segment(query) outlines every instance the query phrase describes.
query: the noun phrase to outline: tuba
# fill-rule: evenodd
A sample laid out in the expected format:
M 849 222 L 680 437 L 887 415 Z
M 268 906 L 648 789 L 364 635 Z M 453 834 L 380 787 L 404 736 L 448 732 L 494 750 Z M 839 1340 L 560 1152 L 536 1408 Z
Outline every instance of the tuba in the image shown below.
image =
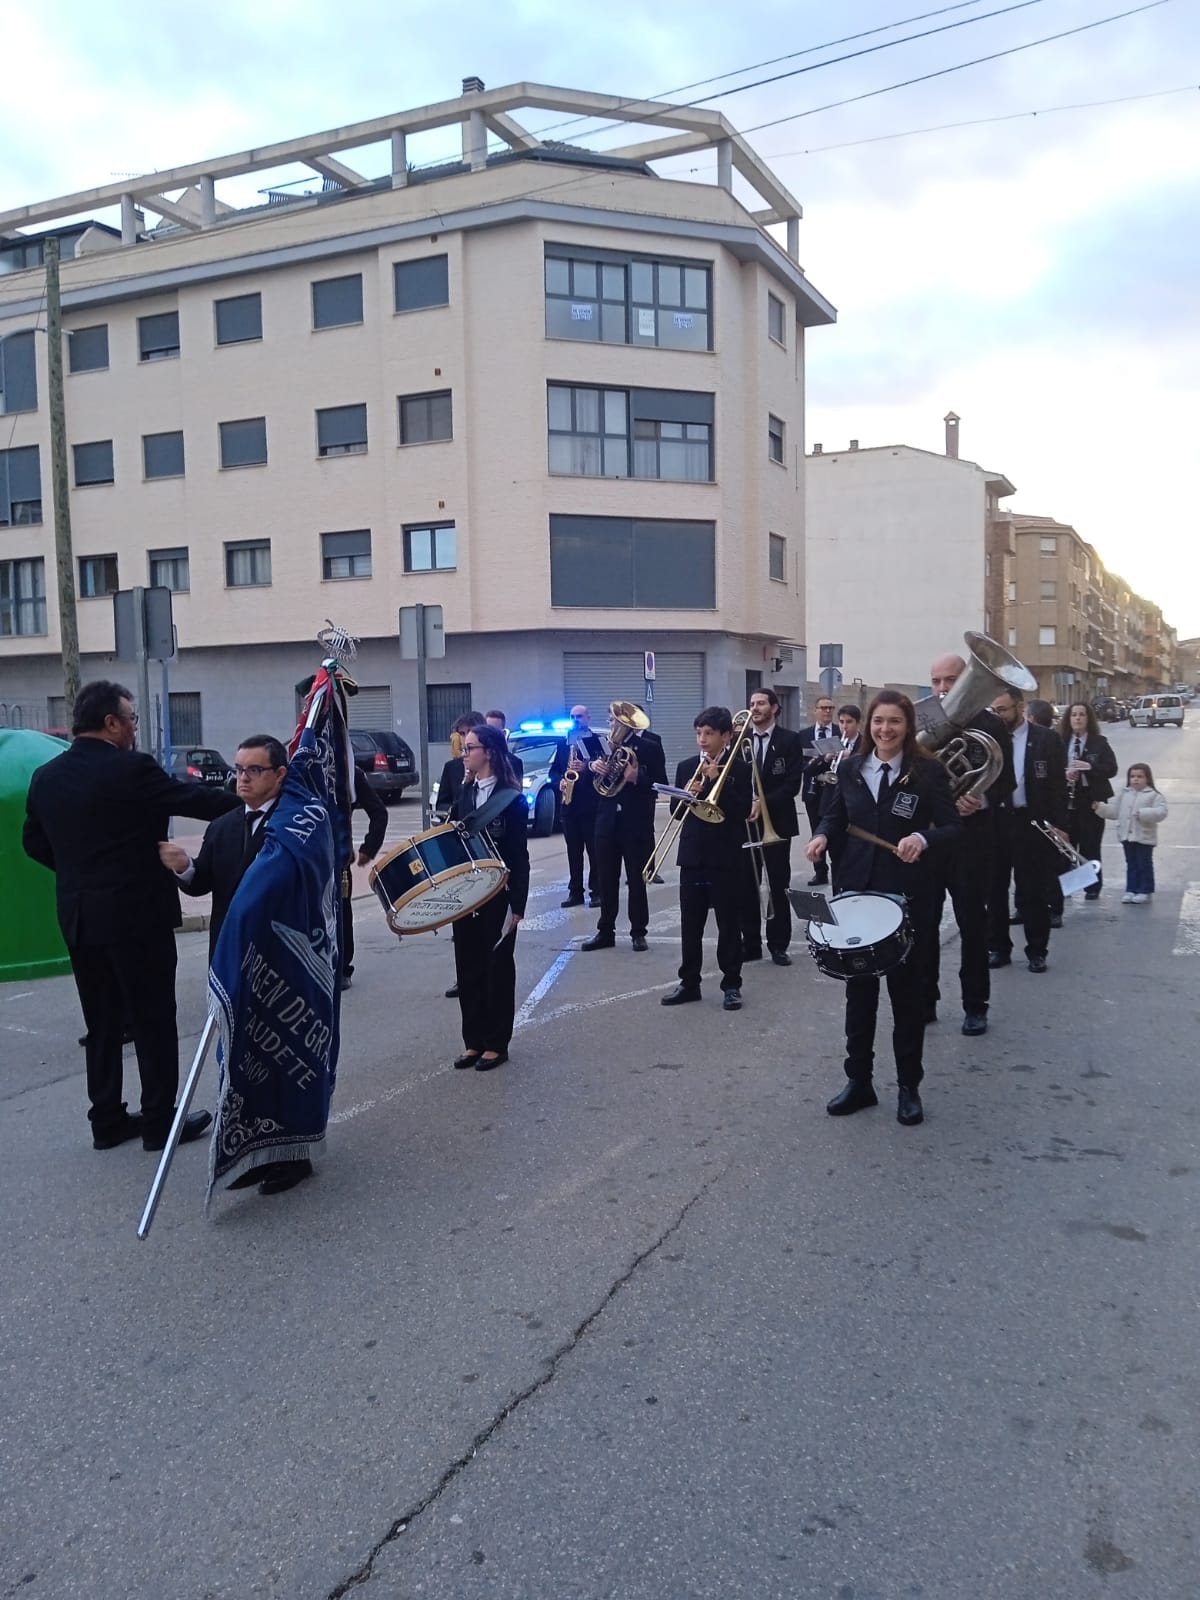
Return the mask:
M 974 631 L 963 635 L 968 654 L 967 667 L 943 699 L 932 695 L 915 703 L 918 742 L 946 766 L 954 799 L 981 796 L 1001 773 L 1004 755 L 998 742 L 988 733 L 967 726 L 971 718 L 985 708 L 996 695 L 1012 688 L 1023 693 L 1037 690 L 1036 678 L 1014 655 L 994 640 Z
M 604 759 L 605 767 L 603 772 L 595 777 L 594 790 L 601 798 L 614 798 L 625 783 L 628 766 L 635 753 L 630 742 L 634 736 L 650 728 L 650 718 L 632 702 L 615 701 L 610 704 L 611 728 L 608 741 L 609 749 Z

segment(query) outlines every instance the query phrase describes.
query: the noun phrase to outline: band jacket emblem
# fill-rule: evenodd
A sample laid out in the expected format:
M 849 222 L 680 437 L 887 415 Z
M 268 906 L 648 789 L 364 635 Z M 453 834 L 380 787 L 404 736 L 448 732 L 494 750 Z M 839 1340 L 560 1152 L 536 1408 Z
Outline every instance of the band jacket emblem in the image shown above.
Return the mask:
M 786 764 L 783 756 L 776 756 L 773 760 L 771 770 L 773 776 L 784 776 L 786 769 Z
M 912 791 L 905 793 L 896 793 L 891 810 L 893 815 L 903 820 L 909 820 L 914 816 L 920 797 Z
M 1044 779 L 1048 776 L 1048 763 L 1043 759 L 1035 759 L 1033 765 L 1035 778 Z

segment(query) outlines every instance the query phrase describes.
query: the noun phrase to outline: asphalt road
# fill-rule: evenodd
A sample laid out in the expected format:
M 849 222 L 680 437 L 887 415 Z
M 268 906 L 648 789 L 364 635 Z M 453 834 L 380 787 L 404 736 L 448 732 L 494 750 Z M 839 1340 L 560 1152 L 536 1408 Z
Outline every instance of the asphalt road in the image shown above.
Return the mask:
M 653 890 L 651 951 L 577 952 L 595 914 L 562 911 L 562 841 L 536 841 L 531 919 L 520 937 L 521 1022 L 509 1066 L 487 1076 L 449 1070 L 458 1045 L 449 937 L 395 941 L 373 902 L 358 905 L 359 971 L 344 1010 L 344 1045 L 328 1158 L 315 1180 L 280 1198 L 228 1194 L 203 1218 L 203 1148 L 181 1150 L 150 1240 L 133 1232 L 155 1163 L 135 1145 L 95 1154 L 88 1139 L 77 1006 L 69 979 L 0 988 L 0 1198 L 6 1231 L 0 1308 L 0 1597 L 106 1600 L 409 1600 L 794 1596 L 824 1600 L 1176 1600 L 1200 1594 L 1196 1322 L 1200 1169 L 1194 1039 L 1200 935 L 1200 710 L 1183 730 L 1108 730 L 1121 760 L 1149 758 L 1173 807 L 1156 858 L 1159 892 L 1149 907 L 1121 906 L 1120 847 L 1105 846 L 1111 879 L 1099 904 L 1070 903 L 1043 977 L 1016 965 L 997 973 L 990 1033 L 964 1040 L 953 1003 L 929 1033 L 924 1127 L 899 1128 L 890 1091 L 878 1110 L 835 1122 L 822 1109 L 841 1080 L 841 986 L 819 976 L 799 944 L 793 968 L 748 967 L 745 1010 L 724 1015 L 714 978 L 702 1006 L 661 1009 L 678 957 L 674 887 Z M 202 1023 L 206 936 L 182 934 L 179 996 L 188 1054 Z M 213 1103 L 211 1066 L 197 1103 Z

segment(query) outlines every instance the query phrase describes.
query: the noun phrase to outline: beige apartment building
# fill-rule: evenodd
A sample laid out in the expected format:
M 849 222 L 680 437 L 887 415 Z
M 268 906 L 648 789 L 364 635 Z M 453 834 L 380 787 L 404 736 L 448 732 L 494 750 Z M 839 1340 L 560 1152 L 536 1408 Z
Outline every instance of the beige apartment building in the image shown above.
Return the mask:
M 415 674 L 399 657 L 397 609 L 420 601 L 444 607 L 447 655 L 429 664 L 428 708 L 435 742 L 467 706 L 505 708 L 510 722 L 558 716 L 574 701 L 644 700 L 644 651 L 657 653 L 651 713 L 673 756 L 692 745 L 691 718 L 708 701 L 743 706 L 751 686 L 771 683 L 794 710 L 804 680 L 804 333 L 836 316 L 797 263 L 800 208 L 720 114 L 526 85 L 491 92 L 469 79 L 461 97 L 437 105 L 0 214 L 0 700 L 54 724 L 61 716 L 61 669 L 51 499 L 42 257 L 48 231 L 62 238 L 67 433 L 82 675 L 130 677 L 131 664 L 114 661 L 112 590 L 153 583 L 171 587 L 179 653 L 168 669 L 174 736 L 226 751 L 250 728 L 287 731 L 295 715 L 294 683 L 313 669 L 326 617 L 359 636 L 357 723 L 395 728 L 416 742 Z M 644 124 L 655 134 L 606 154 L 541 142 L 516 119 L 528 107 Z M 311 193 L 280 182 L 262 204 L 233 208 L 217 190 L 234 177 L 299 169 L 321 186 Z M 663 179 L 649 164 L 667 153 L 715 148 L 717 183 Z M 413 164 L 417 137 L 461 126 L 463 158 L 422 170 Z M 383 152 L 383 175 L 368 177 L 347 163 L 370 147 Z

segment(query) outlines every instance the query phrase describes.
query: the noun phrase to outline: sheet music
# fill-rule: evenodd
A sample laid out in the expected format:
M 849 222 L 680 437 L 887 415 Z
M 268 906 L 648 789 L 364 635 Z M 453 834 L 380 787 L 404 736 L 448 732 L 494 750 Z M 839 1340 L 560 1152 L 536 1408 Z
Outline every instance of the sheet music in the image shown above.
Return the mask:
M 517 923 L 517 919 L 511 907 L 507 911 L 500 935 L 493 948 L 497 949 L 512 932 Z

